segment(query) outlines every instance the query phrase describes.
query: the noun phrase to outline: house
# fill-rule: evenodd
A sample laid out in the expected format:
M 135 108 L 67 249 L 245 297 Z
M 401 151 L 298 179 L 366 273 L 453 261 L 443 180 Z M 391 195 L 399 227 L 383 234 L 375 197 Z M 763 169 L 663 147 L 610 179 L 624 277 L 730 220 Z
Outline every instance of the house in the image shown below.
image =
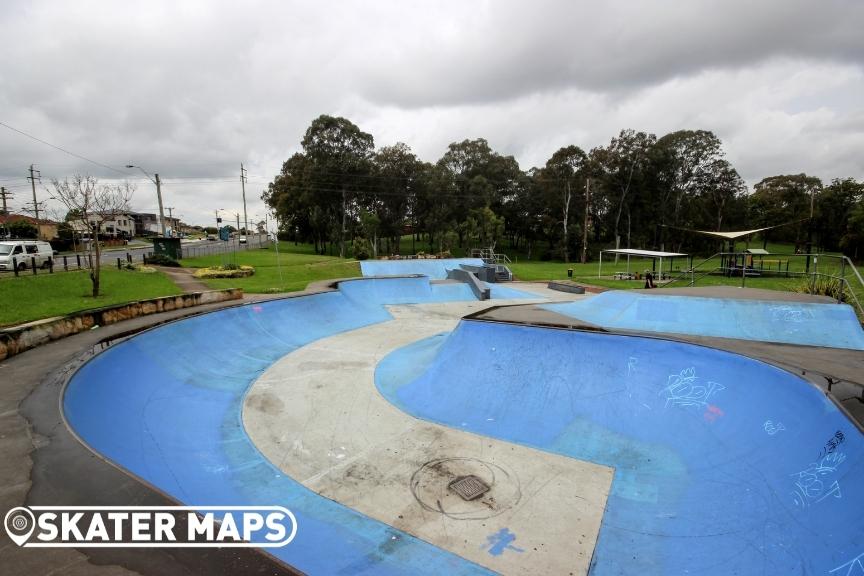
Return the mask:
M 123 213 L 116 213 L 102 214 L 98 213 L 90 214 L 88 218 L 89 225 L 82 218 L 68 221 L 77 235 L 88 235 L 91 229 L 98 227 L 99 235 L 108 238 L 108 237 L 129 239 L 135 236 L 136 230 L 136 224 L 132 213 L 125 212 Z
M 158 214 L 150 213 L 131 213 L 135 223 L 135 236 L 150 236 L 155 235 L 160 236 L 162 233 Z M 165 221 L 166 233 L 179 230 L 179 219 L 173 218 L 165 217 Z
M 24 221 L 37 228 L 38 232 L 38 239 L 43 240 L 52 240 L 58 237 L 58 223 L 49 220 L 41 219 L 37 220 L 27 215 L 15 214 L 4 214 L 0 213 L 0 235 L 6 236 L 6 226 L 15 222 Z

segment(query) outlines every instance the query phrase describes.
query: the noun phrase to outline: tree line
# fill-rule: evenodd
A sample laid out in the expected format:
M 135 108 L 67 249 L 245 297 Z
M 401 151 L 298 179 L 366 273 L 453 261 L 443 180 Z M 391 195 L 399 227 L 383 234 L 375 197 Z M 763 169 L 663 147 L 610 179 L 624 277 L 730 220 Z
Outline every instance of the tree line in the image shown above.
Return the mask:
M 301 142 L 301 150 L 287 160 L 261 197 L 277 214 L 281 238 L 312 243 L 318 253 L 352 254 L 359 258 L 398 253 L 402 236 L 412 234 L 412 250 L 445 253 L 454 248 L 509 248 L 537 259 L 588 260 L 600 249 L 612 246 L 701 253 L 717 251 L 719 241 L 687 231 L 691 229 L 713 231 L 744 230 L 787 224 L 761 234 L 763 241 L 791 242 L 802 248 L 811 239 L 815 250 L 842 251 L 853 257 L 864 256 L 864 184 L 852 178 L 835 179 L 828 185 L 806 174 L 768 176 L 756 184 L 752 192 L 725 156 L 721 140 L 709 130 L 680 130 L 661 137 L 625 128 L 606 145 L 586 151 L 575 145 L 560 148 L 541 166 L 523 170 L 513 156 L 499 154 L 482 138 L 451 143 L 437 163 L 422 162 L 403 142 L 376 149 L 373 137 L 345 118 L 323 115 L 312 121 Z

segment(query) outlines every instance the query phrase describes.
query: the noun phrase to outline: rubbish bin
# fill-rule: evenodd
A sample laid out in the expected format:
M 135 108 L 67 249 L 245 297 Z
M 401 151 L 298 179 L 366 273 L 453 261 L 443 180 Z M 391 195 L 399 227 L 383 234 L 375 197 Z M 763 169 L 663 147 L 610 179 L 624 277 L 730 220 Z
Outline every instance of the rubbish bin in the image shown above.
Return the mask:
M 164 255 L 178 261 L 182 257 L 181 243 L 179 238 L 160 237 L 156 237 L 152 239 L 154 247 L 154 255 Z
M 572 278 L 573 276 L 573 270 L 572 268 L 568 268 L 567 272 L 568 278 Z

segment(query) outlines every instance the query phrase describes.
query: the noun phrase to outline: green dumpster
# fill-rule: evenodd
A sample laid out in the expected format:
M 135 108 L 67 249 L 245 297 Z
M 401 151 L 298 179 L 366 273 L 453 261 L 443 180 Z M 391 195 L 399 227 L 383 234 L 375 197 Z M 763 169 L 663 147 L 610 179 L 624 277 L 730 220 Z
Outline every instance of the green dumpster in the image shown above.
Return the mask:
M 156 237 L 152 239 L 154 247 L 154 255 L 164 255 L 176 260 L 182 259 L 181 243 L 179 238 L 160 237 Z

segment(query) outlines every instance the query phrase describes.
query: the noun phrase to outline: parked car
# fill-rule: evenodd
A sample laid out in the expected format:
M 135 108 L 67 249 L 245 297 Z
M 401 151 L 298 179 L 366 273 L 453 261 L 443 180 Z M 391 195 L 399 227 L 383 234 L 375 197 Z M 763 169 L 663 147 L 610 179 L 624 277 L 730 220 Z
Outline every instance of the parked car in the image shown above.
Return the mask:
M 241 235 L 240 237 L 239 235 L 239 242 L 240 244 L 244 244 L 247 243 L 247 238 L 245 235 Z
M 36 265 L 45 268 L 49 266 L 49 262 L 53 257 L 54 253 L 50 243 L 42 241 L 24 240 L 8 240 L 6 241 L 0 241 L 0 270 L 14 270 L 13 266 L 17 266 L 18 270 L 23 270 L 31 266 L 34 260 Z

